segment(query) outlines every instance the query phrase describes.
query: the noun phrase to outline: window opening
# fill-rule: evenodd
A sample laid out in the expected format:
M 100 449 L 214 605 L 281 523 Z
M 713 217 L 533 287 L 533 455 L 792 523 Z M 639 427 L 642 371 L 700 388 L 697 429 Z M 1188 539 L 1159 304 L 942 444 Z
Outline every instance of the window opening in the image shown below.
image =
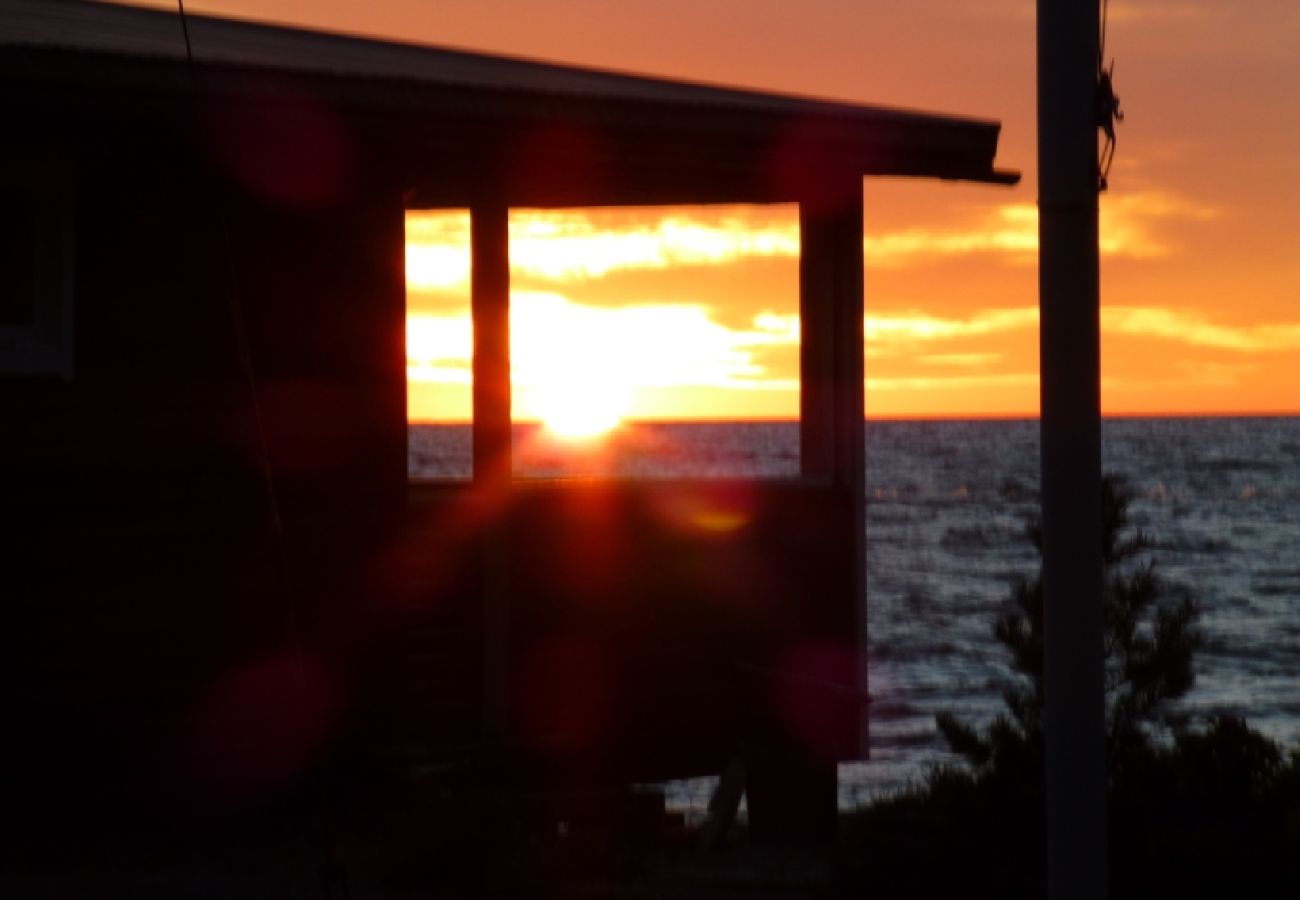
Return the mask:
M 608 477 L 629 478 L 787 478 L 799 476 L 799 225 L 795 205 L 514 209 L 510 215 L 513 473 L 522 478 Z M 472 357 L 470 212 L 466 210 L 408 211 L 406 223 L 408 437 L 408 473 L 413 479 L 466 480 L 472 479 Z
M 472 334 L 470 282 L 471 255 L 469 210 L 410 210 L 406 217 L 406 342 L 407 364 L 408 474 L 412 479 L 461 481 L 472 479 Z
M 798 210 L 794 205 L 516 209 L 510 215 L 512 396 L 514 428 L 513 465 L 515 477 L 537 478 L 606 476 L 626 478 L 723 477 L 796 477 L 799 473 Z

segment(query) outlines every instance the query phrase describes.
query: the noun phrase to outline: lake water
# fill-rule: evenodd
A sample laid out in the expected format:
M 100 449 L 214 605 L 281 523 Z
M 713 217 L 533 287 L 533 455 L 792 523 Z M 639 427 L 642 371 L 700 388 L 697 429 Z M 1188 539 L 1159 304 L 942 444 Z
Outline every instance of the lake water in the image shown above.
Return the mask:
M 1039 501 L 1038 422 L 1029 420 L 868 422 L 867 429 L 867 609 L 871 690 L 871 761 L 841 767 L 841 802 L 847 807 L 897 789 L 949 758 L 934 727 L 934 713 L 950 709 L 972 723 L 984 723 L 1001 710 L 1001 686 L 1009 674 L 1004 651 L 992 636 L 993 623 L 1016 579 L 1034 573 L 1039 561 L 1023 530 Z M 1116 419 L 1103 423 L 1104 468 L 1127 478 L 1135 496 L 1130 518 L 1153 538 L 1152 557 L 1171 598 L 1188 593 L 1200 603 L 1204 645 L 1196 661 L 1197 683 L 1183 707 L 1196 715 L 1231 711 L 1289 747 L 1300 747 L 1300 417 Z M 688 476 L 792 477 L 798 470 L 798 425 L 791 423 L 639 425 L 601 454 L 572 455 L 544 445 L 536 431 L 521 427 L 516 433 L 516 465 L 520 475 L 600 474 L 644 478 Z M 414 427 L 411 436 L 411 472 L 424 478 L 468 475 L 469 430 L 462 427 Z M 700 780 L 676 785 L 672 799 L 689 808 L 702 808 L 709 784 Z

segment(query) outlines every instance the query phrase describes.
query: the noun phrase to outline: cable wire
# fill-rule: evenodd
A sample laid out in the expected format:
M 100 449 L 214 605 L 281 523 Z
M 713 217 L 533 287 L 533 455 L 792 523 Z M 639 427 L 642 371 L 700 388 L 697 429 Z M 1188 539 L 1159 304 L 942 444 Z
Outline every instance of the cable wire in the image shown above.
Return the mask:
M 178 5 L 178 9 L 186 53 L 186 57 L 191 77 L 194 78 L 195 74 L 191 40 L 188 25 L 188 19 L 184 4 L 184 0 L 177 0 Z
M 274 546 L 275 565 L 280 591 L 284 600 L 286 641 L 290 648 L 300 649 L 302 640 L 298 619 L 296 596 L 289 578 L 286 548 L 286 534 L 264 414 L 260 398 L 256 368 L 234 262 L 229 212 L 222 199 L 218 199 L 217 219 L 220 231 L 220 250 L 224 266 L 228 310 L 235 334 L 238 357 L 253 417 L 258 449 L 258 459 Z M 327 786 L 322 799 L 321 815 L 325 828 L 325 858 L 319 871 L 326 900 L 349 900 L 350 892 L 346 868 L 338 856 L 333 824 L 333 803 Z M 192 94 L 197 97 L 199 82 L 184 0 L 177 0 Z
M 258 453 L 259 472 L 265 493 L 269 523 L 275 550 L 275 565 L 281 592 L 284 598 L 286 636 L 289 646 L 296 647 L 300 644 L 297 604 L 288 574 L 285 529 L 264 413 L 243 303 L 233 260 L 233 245 L 228 212 L 223 201 L 218 200 L 217 220 L 220 231 L 220 249 L 223 262 L 228 310 L 235 335 L 240 368 L 244 379 L 254 423 Z M 197 93 L 199 82 L 184 0 L 176 0 L 178 9 L 192 91 Z

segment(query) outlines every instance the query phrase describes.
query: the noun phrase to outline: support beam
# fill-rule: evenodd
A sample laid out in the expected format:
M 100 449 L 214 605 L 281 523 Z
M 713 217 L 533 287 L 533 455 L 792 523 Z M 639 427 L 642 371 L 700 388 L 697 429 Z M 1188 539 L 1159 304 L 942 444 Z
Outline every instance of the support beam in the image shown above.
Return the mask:
M 825 480 L 851 494 L 853 501 L 854 570 L 851 574 L 851 603 L 855 615 L 856 653 L 858 661 L 857 688 L 862 698 L 867 696 L 867 637 L 865 571 L 865 461 L 863 188 L 861 176 L 846 173 L 826 196 L 800 204 L 801 428 L 801 474 L 805 479 Z M 858 727 L 858 753 L 865 758 L 868 746 L 867 704 L 861 703 Z
M 473 324 L 473 476 L 475 485 L 486 488 L 498 488 L 508 485 L 511 475 L 511 405 L 509 303 L 510 277 L 508 223 L 508 207 L 503 203 L 483 203 L 471 207 L 471 251 L 472 255 L 471 300 Z
M 865 707 L 853 703 L 852 687 L 865 693 L 866 664 L 864 504 L 863 301 L 862 179 L 852 172 L 818 182 L 816 196 L 800 203 L 801 427 L 801 475 L 845 494 L 852 513 L 850 528 L 855 541 L 850 571 L 835 574 L 836 596 L 803 596 L 797 602 L 810 605 L 799 617 L 811 638 L 820 633 L 835 641 L 851 640 L 857 645 L 843 648 L 856 657 L 857 670 L 841 677 L 858 683 L 833 685 L 835 697 L 808 697 L 808 701 L 821 706 L 849 701 L 832 715 L 856 716 L 856 723 L 838 719 L 839 727 L 856 725 L 836 753 L 862 755 L 866 745 Z M 823 747 L 815 747 L 778 720 L 751 753 L 747 772 L 751 839 L 767 846 L 829 846 L 834 840 L 837 817 L 837 759 Z
M 1039 168 L 1041 432 L 1043 585 L 1045 608 L 1045 657 L 1046 819 L 1048 892 L 1050 898 L 1102 898 L 1106 892 L 1104 660 L 1102 642 L 1102 550 L 1098 242 L 1095 103 L 1099 20 L 1097 0 L 1038 0 L 1038 160 Z
M 500 514 L 508 495 L 512 473 L 512 417 L 509 312 L 510 282 L 508 208 L 504 202 L 480 203 L 471 207 L 471 303 L 473 326 L 472 394 L 473 414 L 473 479 L 483 525 L 482 540 L 484 631 L 484 722 L 488 735 L 503 739 L 509 728 L 509 683 L 508 608 L 505 564 Z
M 864 483 L 864 358 L 863 213 L 861 177 L 847 175 L 838 183 L 833 202 L 824 198 L 800 204 L 801 253 L 800 262 L 801 368 L 801 474 L 807 478 L 822 478 L 849 489 L 861 491 Z

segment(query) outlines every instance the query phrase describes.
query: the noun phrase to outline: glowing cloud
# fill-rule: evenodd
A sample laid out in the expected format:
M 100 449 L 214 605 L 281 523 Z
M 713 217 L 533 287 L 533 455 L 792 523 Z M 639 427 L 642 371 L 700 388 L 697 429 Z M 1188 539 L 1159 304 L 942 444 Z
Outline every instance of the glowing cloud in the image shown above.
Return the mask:
M 642 208 L 635 212 L 514 210 L 509 218 L 511 267 L 516 274 L 544 281 L 567 282 L 596 279 L 620 270 L 661 270 L 682 266 L 717 266 L 755 258 L 797 258 L 801 248 L 797 221 L 786 207 L 724 207 L 707 214 Z M 407 216 L 407 287 L 417 291 L 443 290 L 467 284 L 470 274 L 470 224 L 467 212 L 416 212 Z
M 511 329 L 513 338 L 512 359 L 515 382 L 523 386 L 544 381 L 556 367 L 579 367 L 587 378 L 618 378 L 636 386 L 727 385 L 764 376 L 765 371 L 745 348 L 769 342 L 769 333 L 759 330 L 748 332 L 731 330 L 711 319 L 703 305 L 658 304 L 605 308 L 576 304 L 561 295 L 538 292 L 520 292 L 512 295 Z
M 660 270 L 683 266 L 722 266 L 748 259 L 771 258 L 797 259 L 801 250 L 798 223 L 787 207 L 724 207 L 716 211 L 643 209 L 633 212 L 517 210 L 510 215 L 511 269 L 521 276 L 558 283 L 599 279 L 617 271 Z M 1034 204 L 1006 204 L 963 227 L 945 229 L 915 228 L 883 233 L 868 232 L 863 242 L 868 266 L 897 268 L 945 258 L 995 253 L 1021 265 L 1035 262 L 1038 243 L 1038 212 Z M 1174 248 L 1159 232 L 1158 221 L 1207 221 L 1217 216 L 1217 211 L 1167 191 L 1156 190 L 1104 196 L 1101 203 L 1099 249 L 1105 257 L 1160 258 L 1174 253 Z M 436 212 L 409 214 L 407 230 L 407 284 L 415 291 L 446 290 L 469 283 L 469 214 Z
M 998 362 L 1001 358 L 1001 354 L 989 352 L 975 352 L 973 353 L 951 353 L 922 355 L 917 358 L 918 362 L 933 365 L 953 367 L 976 367 L 987 366 Z
M 947 257 L 959 257 L 980 254 L 1003 254 L 1016 263 L 1034 264 L 1038 247 L 1038 210 L 1034 204 L 1007 204 L 964 228 L 946 229 L 917 228 L 879 234 L 868 233 L 864 245 L 868 266 L 897 268 Z M 1219 214 L 1214 208 L 1192 202 L 1168 191 L 1147 191 L 1120 195 L 1106 194 L 1100 203 L 1099 250 L 1103 256 L 1147 259 L 1168 256 L 1176 249 L 1159 234 L 1155 222 L 1176 220 L 1198 222 L 1211 220 Z
M 864 336 L 868 342 L 928 341 L 953 339 L 985 335 L 1035 326 L 1039 320 L 1037 307 L 1017 307 L 981 311 L 968 318 L 943 318 L 919 312 L 868 315 L 864 324 Z
M 584 385 L 600 384 L 603 405 L 626 407 L 629 415 L 637 415 L 637 392 L 644 390 L 702 387 L 747 391 L 764 390 L 789 391 L 797 388 L 797 380 L 771 370 L 760 358 L 764 348 L 798 345 L 798 319 L 767 312 L 756 315 L 751 329 L 730 329 L 711 318 L 708 308 L 699 304 L 647 304 L 619 307 L 598 307 L 575 303 L 558 293 L 518 291 L 511 294 L 512 379 L 516 388 L 516 413 L 522 418 L 538 418 L 559 405 L 558 397 L 589 391 Z M 407 316 L 407 375 L 414 382 L 467 385 L 471 383 L 472 329 L 468 312 L 443 315 L 413 313 Z
M 410 379 L 423 382 L 461 384 L 471 384 L 472 336 L 472 323 L 467 312 L 447 315 L 417 314 L 407 315 L 406 327 L 407 374 Z
M 1100 208 L 1100 232 L 1099 247 L 1103 255 L 1151 258 L 1173 255 L 1177 249 L 1157 233 L 1156 221 L 1207 222 L 1220 215 L 1215 208 L 1194 202 L 1171 192 L 1157 190 L 1123 194 L 1103 195 Z
M 1249 353 L 1300 350 L 1300 323 L 1269 323 L 1241 326 L 1214 323 L 1198 313 L 1165 307 L 1102 306 L 1101 327 L 1106 334 L 1173 340 L 1196 346 Z M 1039 314 L 1034 306 L 979 311 L 968 318 L 930 316 L 920 312 L 868 315 L 865 324 L 865 336 L 868 342 L 898 345 L 910 342 L 931 342 L 989 335 L 1037 326 Z M 975 365 L 989 361 L 985 352 L 920 356 L 921 361 L 957 365 Z
M 704 217 L 683 213 L 643 213 L 642 219 L 609 225 L 598 223 L 594 214 L 578 211 L 521 211 L 512 213 L 510 229 L 512 267 L 534 277 L 555 280 L 593 279 L 620 269 L 665 269 L 677 266 L 723 265 L 745 258 L 777 257 L 798 258 L 800 246 L 798 226 L 794 221 L 773 221 L 771 216 L 739 209 Z
M 1293 350 L 1300 350 L 1300 323 L 1266 324 L 1239 326 L 1216 324 L 1195 313 L 1160 307 L 1110 307 L 1102 309 L 1102 326 L 1105 331 L 1125 335 L 1148 336 L 1177 341 L 1196 346 L 1250 353 Z
M 1010 205 L 999 209 L 994 218 L 960 230 L 942 230 L 918 228 L 880 234 L 869 233 L 863 242 L 868 266 L 902 266 L 928 258 L 997 252 L 1031 256 L 1037 249 L 1037 214 L 1034 206 Z
M 419 291 L 444 290 L 467 286 L 469 282 L 471 262 L 470 253 L 470 217 L 467 211 L 433 211 L 418 213 L 408 213 L 406 217 L 405 253 L 406 281 L 408 289 Z
M 866 379 L 866 390 L 873 392 L 922 391 L 957 391 L 986 390 L 992 388 L 1027 387 L 1038 385 L 1038 375 L 1035 371 L 978 375 L 878 377 L 870 376 Z
M 764 312 L 754 317 L 754 331 L 746 336 L 745 343 L 750 346 L 767 344 L 771 345 L 798 346 L 801 338 L 801 328 L 799 316 L 795 314 L 779 314 Z

